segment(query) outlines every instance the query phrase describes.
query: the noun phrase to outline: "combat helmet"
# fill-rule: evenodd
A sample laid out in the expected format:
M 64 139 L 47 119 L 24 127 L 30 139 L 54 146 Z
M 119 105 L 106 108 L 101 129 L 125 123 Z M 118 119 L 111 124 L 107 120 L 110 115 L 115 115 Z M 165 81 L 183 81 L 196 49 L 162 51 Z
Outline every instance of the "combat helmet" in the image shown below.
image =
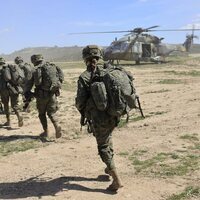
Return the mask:
M 35 54 L 31 56 L 31 62 L 34 63 L 40 62 L 43 61 L 44 58 L 43 57 L 41 54 Z
M 18 56 L 17 56 L 14 61 L 17 65 L 18 64 L 22 62 L 23 62 L 23 61 L 22 57 Z
M 83 47 L 82 53 L 82 57 L 85 61 L 86 60 L 90 58 L 95 57 L 99 59 L 100 58 L 102 58 L 102 53 L 100 48 L 96 45 L 87 45 L 84 49 Z
M 5 64 L 5 59 L 2 57 L 0 57 L 0 64 Z

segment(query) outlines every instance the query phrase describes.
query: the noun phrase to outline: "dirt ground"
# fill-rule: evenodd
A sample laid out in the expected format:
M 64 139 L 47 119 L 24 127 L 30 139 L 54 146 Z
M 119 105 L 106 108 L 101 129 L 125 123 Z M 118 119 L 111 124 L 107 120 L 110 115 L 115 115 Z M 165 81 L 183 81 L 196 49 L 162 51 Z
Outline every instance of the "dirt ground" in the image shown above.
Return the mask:
M 52 125 L 49 121 L 51 139 L 47 142 L 41 141 L 38 136 L 42 130 L 33 101 L 30 113 L 24 113 L 24 126 L 18 129 L 16 116 L 12 114 L 12 128 L 8 129 L 4 127 L 0 127 L 0 199 L 13 199 L 76 200 L 105 200 L 109 199 L 128 200 L 151 200 L 200 199 L 200 79 L 200 59 L 195 58 L 184 61 L 159 65 L 152 64 L 137 66 L 125 65 L 126 69 L 132 72 L 135 78 L 134 82 L 146 118 L 141 120 L 139 111 L 132 110 L 128 125 L 123 118 L 113 135 L 116 165 L 124 186 L 116 193 L 110 193 L 105 188 L 112 182 L 104 173 L 105 166 L 98 155 L 95 138 L 86 132 L 86 127 L 81 132 L 79 123 L 80 117 L 74 105 L 74 100 L 76 93 L 76 82 L 79 75 L 85 68 L 74 68 L 64 68 L 66 79 L 59 101 L 60 105 L 59 114 L 64 131 L 63 138 L 54 141 L 54 130 Z M 5 116 L 0 114 L 0 124 L 5 123 Z

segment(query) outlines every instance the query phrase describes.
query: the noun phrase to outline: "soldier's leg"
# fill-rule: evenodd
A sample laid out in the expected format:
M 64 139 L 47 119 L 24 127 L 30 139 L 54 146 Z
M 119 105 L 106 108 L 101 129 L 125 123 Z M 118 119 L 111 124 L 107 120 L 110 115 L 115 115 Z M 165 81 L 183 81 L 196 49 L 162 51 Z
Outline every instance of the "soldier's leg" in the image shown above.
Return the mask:
M 48 99 L 44 98 L 36 98 L 36 104 L 38 111 L 38 116 L 42 125 L 43 129 L 44 132 L 39 136 L 47 137 L 48 135 L 48 128 L 46 114 L 47 109 L 47 105 Z
M 103 132 L 99 132 L 95 133 L 96 138 L 98 146 L 98 150 L 101 158 L 102 160 L 107 166 L 105 170 L 105 172 L 111 176 L 112 176 L 113 180 L 112 184 L 107 188 L 109 190 L 116 191 L 120 188 L 123 187 L 121 183 L 120 179 L 117 173 L 114 161 L 113 154 L 114 156 L 113 149 L 112 136 L 111 134 L 114 128 L 114 125 L 113 128 L 108 129 Z
M 53 97 L 50 97 L 47 108 L 47 114 L 54 126 L 55 130 L 56 138 L 60 138 L 62 135 L 62 130 L 60 124 L 59 126 L 59 122 L 57 114 L 58 107 L 58 103 L 57 99 L 55 95 L 51 96 Z
M 112 130 L 103 130 L 102 128 L 102 132 L 95 132 L 95 136 L 97 141 L 98 149 L 99 154 L 102 160 L 106 165 L 108 170 L 116 169 L 115 168 L 114 157 L 113 149 L 112 136 L 111 134 Z
M 6 122 L 3 124 L 6 126 L 10 126 L 10 117 L 9 102 L 9 94 L 7 93 L 1 95 L 1 100 L 4 106 L 4 110 L 6 117 Z
M 18 126 L 21 127 L 23 126 L 23 118 L 21 114 L 20 115 L 19 102 L 19 94 L 14 94 L 10 95 L 11 102 L 11 106 L 15 113 L 18 119 Z

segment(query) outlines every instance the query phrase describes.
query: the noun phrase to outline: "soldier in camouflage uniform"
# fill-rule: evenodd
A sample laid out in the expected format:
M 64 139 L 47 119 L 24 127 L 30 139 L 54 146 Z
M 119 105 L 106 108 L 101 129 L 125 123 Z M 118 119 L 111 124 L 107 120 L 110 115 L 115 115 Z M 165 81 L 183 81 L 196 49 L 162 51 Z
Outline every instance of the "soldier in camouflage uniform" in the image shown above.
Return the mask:
M 44 65 L 48 65 L 51 63 L 44 62 L 43 56 L 39 54 L 35 55 L 31 55 L 31 61 L 35 67 L 37 67 L 35 72 L 34 72 L 32 81 L 27 85 L 25 90 L 25 94 L 30 92 L 33 85 L 34 83 L 35 85 L 35 93 L 36 103 L 39 114 L 39 118 L 42 125 L 44 132 L 39 136 L 44 137 L 48 137 L 49 130 L 48 129 L 47 119 L 46 114 L 47 114 L 54 126 L 56 134 L 56 138 L 60 138 L 62 134 L 61 125 L 60 127 L 58 118 L 57 114 L 58 106 L 57 96 L 59 96 L 55 93 L 51 93 L 50 91 L 44 90 L 42 88 L 44 79 L 46 78 L 41 75 L 39 78 L 37 72 L 36 74 L 37 69 L 41 69 Z M 63 78 L 64 80 L 64 75 Z M 39 80 L 41 81 L 36 81 Z
M 35 69 L 34 68 L 34 67 L 29 64 L 24 62 L 22 57 L 18 56 L 14 59 L 15 64 L 19 66 L 22 70 L 24 73 L 25 77 L 24 81 L 22 85 L 23 92 L 22 97 L 24 103 L 23 110 L 25 112 L 30 112 L 30 103 L 33 98 L 30 98 L 27 100 L 24 95 L 24 91 L 26 86 L 32 78 L 33 73 Z
M 10 116 L 9 103 L 9 99 L 11 102 L 11 106 L 16 115 L 18 119 L 18 125 L 19 127 L 23 126 L 23 118 L 20 113 L 19 104 L 18 106 L 19 100 L 19 93 L 13 93 L 12 90 L 10 90 L 8 86 L 10 84 L 4 80 L 3 75 L 3 68 L 7 67 L 6 63 L 5 62 L 4 58 L 0 57 L 0 61 L 1 79 L 2 83 L 1 84 L 1 91 L 0 89 L 1 100 L 4 106 L 4 110 L 6 117 L 7 121 L 4 124 L 4 126 L 10 126 Z M 10 87 L 12 87 L 11 85 Z
M 83 49 L 82 54 L 84 60 L 87 68 L 80 76 L 78 80 L 78 84 L 77 95 L 75 100 L 75 104 L 81 115 L 85 117 L 90 124 L 91 130 L 96 138 L 98 149 L 99 154 L 103 162 L 106 164 L 105 173 L 110 175 L 113 179 L 112 184 L 107 188 L 108 190 L 117 191 L 122 185 L 118 175 L 116 169 L 113 157 L 114 153 L 113 154 L 112 132 L 117 125 L 118 121 L 116 117 L 111 116 L 105 111 L 101 111 L 97 109 L 92 98 L 90 94 L 90 88 L 91 80 L 92 76 L 97 75 L 97 77 L 100 73 L 104 73 L 105 69 L 105 65 L 99 65 L 98 62 L 99 59 L 102 58 L 102 53 L 98 46 L 94 45 L 88 45 Z M 84 126 L 84 120 L 81 120 L 83 123 Z

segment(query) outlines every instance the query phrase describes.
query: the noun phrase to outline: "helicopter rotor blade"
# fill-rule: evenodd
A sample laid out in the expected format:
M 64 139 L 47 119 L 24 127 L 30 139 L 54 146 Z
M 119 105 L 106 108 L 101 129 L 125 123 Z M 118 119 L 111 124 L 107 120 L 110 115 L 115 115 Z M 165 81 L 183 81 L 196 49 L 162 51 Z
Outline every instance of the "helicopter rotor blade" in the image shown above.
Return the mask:
M 145 29 L 146 30 L 148 30 L 159 27 L 158 25 L 154 25 L 156 26 L 152 26 Z
M 200 29 L 163 29 L 157 30 L 159 29 L 155 30 L 148 30 L 151 32 L 157 31 L 161 31 L 166 32 L 164 31 L 168 32 L 166 31 L 173 31 L 171 32 L 175 31 L 173 32 L 180 31 L 190 31 L 195 30 L 196 31 L 200 31 Z
M 170 32 L 185 31 L 192 31 L 194 34 L 194 31 L 200 31 L 200 28 L 194 29 L 195 28 L 181 29 L 153 29 L 158 27 L 160 26 L 156 25 L 151 27 L 145 28 L 140 28 L 142 27 L 135 28 L 131 30 L 121 30 L 111 31 L 107 31 L 91 32 L 80 32 L 72 33 L 68 33 L 68 35 L 77 35 L 84 34 L 82 35 L 87 34 L 99 34 L 116 33 L 129 33 L 126 35 L 132 34 L 134 33 L 139 34 L 143 32 L 168 32 L 172 31 Z
M 128 30 L 126 31 L 104 31 L 100 32 L 102 31 L 98 32 L 83 32 L 73 33 L 69 33 L 69 35 L 73 35 L 82 34 L 102 34 L 106 33 L 104 34 L 109 33 L 123 33 L 132 32 Z

